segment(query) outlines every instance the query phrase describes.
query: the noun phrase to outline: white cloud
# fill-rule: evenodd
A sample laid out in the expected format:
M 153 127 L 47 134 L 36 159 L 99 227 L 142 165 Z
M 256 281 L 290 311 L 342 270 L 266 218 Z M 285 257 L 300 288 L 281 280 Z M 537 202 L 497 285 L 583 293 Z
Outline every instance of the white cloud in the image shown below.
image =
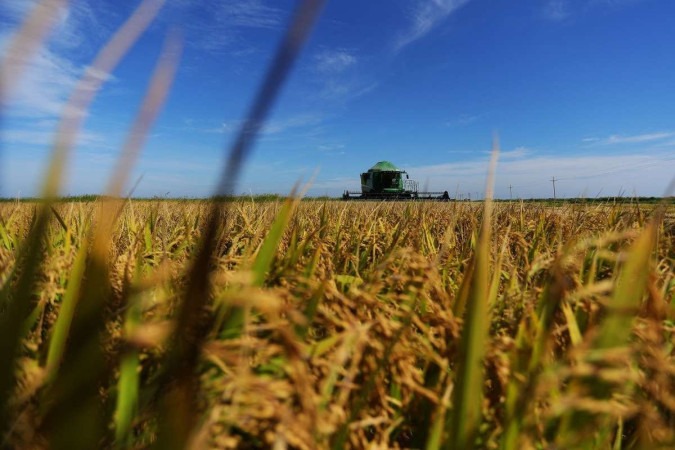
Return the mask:
M 322 116 L 311 114 L 307 114 L 281 119 L 273 119 L 266 122 L 261 131 L 262 135 L 280 134 L 291 129 L 298 129 L 319 124 L 322 120 Z
M 50 37 L 34 55 L 15 55 L 6 62 L 10 64 L 18 64 L 25 66 L 20 79 L 6 100 L 7 116 L 22 118 L 56 117 L 63 113 L 62 109 L 69 95 L 79 79 L 86 70 L 86 66 L 74 62 L 92 52 L 99 45 L 107 26 L 98 16 L 105 15 L 105 5 L 100 5 L 98 0 L 70 2 L 69 8 L 63 8 Z M 0 6 L 0 11 L 5 11 L 10 22 L 0 33 L 0 52 L 4 52 L 24 18 L 35 2 L 31 0 L 20 1 L 11 0 Z
M 561 21 L 568 18 L 571 15 L 569 1 L 567 0 L 549 0 L 546 4 L 543 12 L 545 17 L 551 20 L 557 21 Z
M 332 144 L 324 143 L 326 144 L 321 144 L 316 147 L 318 151 L 325 155 L 335 156 L 344 155 L 345 153 L 345 144 Z
M 256 28 L 277 28 L 284 23 L 282 19 L 287 15 L 283 10 L 275 7 L 266 5 L 262 0 L 227 0 L 229 1 L 216 2 L 217 8 L 217 19 L 225 24 L 232 26 Z
M 324 50 L 314 56 L 316 70 L 320 73 L 325 74 L 333 74 L 342 72 L 348 68 L 354 66 L 357 62 L 357 57 L 348 51 L 343 49 L 339 49 L 337 50 Z
M 327 79 L 319 93 L 319 95 L 322 99 L 331 100 L 348 101 L 362 96 L 372 91 L 378 86 L 379 82 L 373 82 L 369 83 L 359 80 Z
M 593 8 L 605 8 L 616 9 L 625 7 L 631 4 L 639 3 L 646 0 L 546 0 L 542 10 L 544 18 L 554 21 L 563 21 L 575 15 Z
M 623 190 L 631 195 L 634 190 L 637 195 L 662 195 L 675 171 L 675 156 L 670 152 L 653 153 L 648 155 L 640 153 L 622 154 L 554 156 L 547 155 L 534 156 L 526 151 L 519 158 L 512 153 L 510 158 L 500 158 L 496 174 L 496 197 L 508 198 L 509 193 L 508 186 L 513 185 L 514 196 L 527 197 L 545 197 L 552 196 L 550 180 L 554 175 L 559 182 L 555 185 L 559 196 L 596 195 L 600 190 L 609 196 Z M 488 164 L 487 155 L 485 159 L 433 165 L 405 167 L 411 177 L 419 181 L 421 185 L 427 184 L 430 190 L 445 190 L 452 191 L 456 188 L 461 192 L 481 192 L 484 188 Z
M 481 115 L 477 115 L 469 114 L 464 113 L 459 115 L 455 120 L 451 120 L 446 122 L 446 126 L 466 126 L 471 124 L 475 122 L 481 118 Z
M 316 89 L 315 94 L 319 99 L 333 102 L 342 103 L 353 100 L 370 92 L 377 87 L 378 83 L 373 81 L 373 75 L 369 73 L 367 64 L 365 68 L 361 62 L 361 58 L 357 57 L 354 51 L 341 48 L 335 49 L 324 49 L 313 55 L 309 69 L 313 76 L 314 82 L 312 88 Z
M 501 150 L 499 154 L 499 159 L 503 161 L 504 160 L 522 159 L 523 158 L 532 155 L 534 152 L 530 149 L 524 146 L 520 146 L 510 150 Z M 461 151 L 457 152 L 453 151 L 452 154 L 459 154 L 463 153 L 476 155 L 476 152 L 466 151 Z M 491 150 L 487 150 L 480 153 L 487 156 L 491 155 L 492 151 Z
M 74 65 L 65 58 L 48 49 L 43 47 L 36 55 L 27 62 L 21 79 L 17 85 L 17 89 L 11 93 L 7 101 L 7 105 L 10 109 L 9 114 L 15 117 L 55 117 L 60 114 L 69 94 L 75 85 L 81 74 L 82 70 Z
M 605 138 L 591 137 L 582 139 L 582 142 L 600 145 L 628 144 L 643 143 L 661 141 L 675 136 L 675 132 L 668 131 L 666 132 L 659 132 L 636 135 L 630 135 L 628 136 L 615 134 Z
M 301 129 L 306 127 L 318 125 L 323 120 L 322 116 L 315 114 L 305 114 L 279 119 L 270 119 L 263 125 L 259 132 L 260 136 L 266 136 L 280 134 L 293 129 Z M 196 129 L 189 125 L 190 130 L 211 133 L 221 133 L 228 134 L 238 132 L 244 122 L 243 118 L 223 122 L 219 127 L 207 128 L 202 128 Z
M 399 36 L 394 45 L 394 50 L 398 51 L 417 40 L 422 38 L 454 12 L 470 1 L 468 0 L 417 0 L 409 16 L 410 23 L 405 31 Z
M 272 0 L 223 0 L 213 1 L 173 0 L 167 3 L 177 17 L 173 20 L 178 20 L 185 25 L 187 32 L 187 42 L 203 51 L 218 53 L 226 52 L 235 55 L 246 55 L 257 52 L 251 43 L 241 38 L 242 30 L 247 29 L 279 30 L 285 26 L 289 12 L 274 5 Z
M 29 129 L 11 129 L 9 130 L 3 130 L 0 135 L 4 143 L 15 145 L 35 145 L 45 147 L 53 144 L 55 135 L 53 131 Z M 105 144 L 105 138 L 101 134 L 90 132 L 80 132 L 78 135 L 78 143 L 89 147 L 94 146 L 101 146 Z
M 531 150 L 523 146 L 521 146 L 509 151 L 501 151 L 498 157 L 502 160 L 523 158 L 533 153 Z

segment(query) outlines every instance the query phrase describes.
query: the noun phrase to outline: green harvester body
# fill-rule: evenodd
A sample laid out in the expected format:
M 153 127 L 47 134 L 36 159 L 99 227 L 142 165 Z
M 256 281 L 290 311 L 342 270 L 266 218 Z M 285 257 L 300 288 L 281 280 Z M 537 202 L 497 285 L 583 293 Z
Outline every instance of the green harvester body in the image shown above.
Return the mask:
M 360 174 L 361 188 L 361 192 L 355 192 L 345 191 L 342 199 L 349 200 L 369 199 L 376 200 L 450 200 L 447 191 L 443 192 L 419 192 L 417 182 L 409 179 L 407 172 L 397 167 L 389 161 L 381 161 L 377 163 L 366 172 Z

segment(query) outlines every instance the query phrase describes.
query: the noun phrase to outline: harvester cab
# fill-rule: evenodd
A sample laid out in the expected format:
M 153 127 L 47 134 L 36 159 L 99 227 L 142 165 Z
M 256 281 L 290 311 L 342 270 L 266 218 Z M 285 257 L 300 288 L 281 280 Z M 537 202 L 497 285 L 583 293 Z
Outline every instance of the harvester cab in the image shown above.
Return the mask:
M 405 191 L 404 187 L 402 174 L 408 174 L 387 161 L 381 161 L 366 172 L 360 175 L 362 189 L 362 193 L 401 193 Z
M 390 162 L 386 161 L 380 161 L 368 170 L 360 175 L 361 187 L 361 192 L 355 192 L 345 191 L 343 195 L 343 199 L 370 199 L 393 200 L 418 199 L 430 199 L 445 200 L 449 199 L 447 191 L 443 192 L 419 192 L 417 182 L 409 179 L 407 172 L 398 168 Z

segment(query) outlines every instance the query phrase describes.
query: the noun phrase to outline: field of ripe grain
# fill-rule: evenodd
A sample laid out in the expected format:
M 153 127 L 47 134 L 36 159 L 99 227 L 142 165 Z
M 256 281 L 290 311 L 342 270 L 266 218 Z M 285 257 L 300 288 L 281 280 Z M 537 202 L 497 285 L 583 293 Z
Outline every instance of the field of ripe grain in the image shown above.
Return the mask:
M 230 202 L 213 207 L 208 202 L 133 202 L 62 203 L 46 210 L 33 203 L 0 203 L 0 416 L 2 447 L 19 448 L 290 448 L 414 448 L 587 449 L 671 448 L 675 447 L 675 221 L 672 212 L 637 205 L 551 206 L 523 203 L 496 203 L 490 208 L 478 203 L 351 203 L 290 200 L 286 202 Z

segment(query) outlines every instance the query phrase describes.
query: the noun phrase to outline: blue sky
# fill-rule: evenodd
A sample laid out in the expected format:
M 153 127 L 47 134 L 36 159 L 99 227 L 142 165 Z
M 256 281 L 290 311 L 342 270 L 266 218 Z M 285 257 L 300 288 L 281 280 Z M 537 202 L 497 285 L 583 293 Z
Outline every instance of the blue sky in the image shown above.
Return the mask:
M 668 0 L 329 0 L 310 41 L 297 62 L 236 188 L 240 193 L 288 193 L 296 181 L 314 179 L 309 195 L 338 195 L 345 189 L 358 190 L 358 174 L 384 158 L 395 163 L 429 189 L 475 198 L 482 195 L 493 133 L 499 133 L 502 151 L 497 171 L 496 197 L 552 197 L 551 177 L 557 177 L 557 196 L 662 195 L 675 173 L 675 2 Z M 296 3 L 288 0 L 168 0 L 155 21 L 107 80 L 91 107 L 69 167 L 64 195 L 101 192 L 141 99 L 168 30 L 177 27 L 182 30 L 184 50 L 173 88 L 130 179 L 142 177 L 136 196 L 206 196 L 213 193 L 227 149 L 245 113 Z M 105 42 L 137 6 L 137 1 L 72 0 L 68 9 L 62 12 L 46 44 L 32 57 L 16 88 L 5 101 L 2 119 L 0 196 L 26 196 L 38 194 L 57 121 L 71 89 Z M 14 31 L 33 5 L 33 0 L 3 0 L 0 4 L 0 48 L 3 56 Z

